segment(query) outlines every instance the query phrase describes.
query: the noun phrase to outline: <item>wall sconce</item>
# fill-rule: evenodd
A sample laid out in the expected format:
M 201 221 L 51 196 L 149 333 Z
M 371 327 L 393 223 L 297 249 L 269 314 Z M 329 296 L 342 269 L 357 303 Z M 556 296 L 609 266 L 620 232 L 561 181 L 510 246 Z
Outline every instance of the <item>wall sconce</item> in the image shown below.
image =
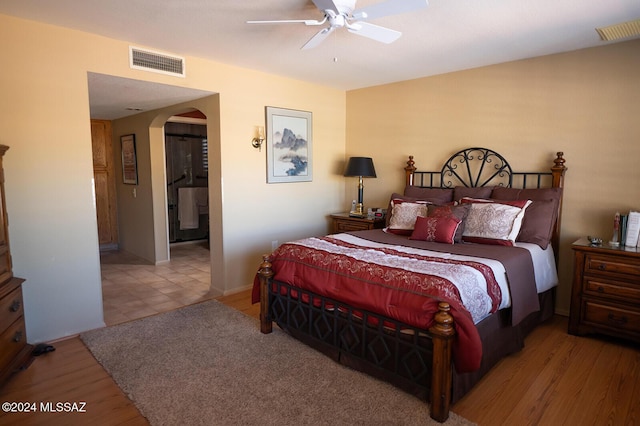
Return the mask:
M 365 217 L 363 205 L 363 177 L 369 177 L 376 178 L 376 174 L 372 158 L 366 157 L 351 157 L 348 162 L 344 175 L 347 177 L 356 176 L 359 178 L 358 191 L 358 201 L 355 210 L 350 211 L 350 216 L 357 217 Z
M 252 146 L 259 149 L 259 151 L 261 151 L 261 147 L 265 139 L 264 131 L 264 127 L 262 126 L 257 126 L 257 137 L 252 138 Z

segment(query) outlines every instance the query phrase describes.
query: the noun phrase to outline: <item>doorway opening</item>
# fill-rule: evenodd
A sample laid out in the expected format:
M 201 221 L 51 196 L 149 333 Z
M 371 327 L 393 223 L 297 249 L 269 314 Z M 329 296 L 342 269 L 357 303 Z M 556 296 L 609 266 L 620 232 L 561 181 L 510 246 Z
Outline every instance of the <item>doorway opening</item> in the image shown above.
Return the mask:
M 208 173 L 208 151 L 207 128 L 205 124 L 198 124 L 187 122 L 168 121 L 165 125 L 165 147 L 167 190 L 168 232 L 170 244 L 205 240 L 209 240 Z

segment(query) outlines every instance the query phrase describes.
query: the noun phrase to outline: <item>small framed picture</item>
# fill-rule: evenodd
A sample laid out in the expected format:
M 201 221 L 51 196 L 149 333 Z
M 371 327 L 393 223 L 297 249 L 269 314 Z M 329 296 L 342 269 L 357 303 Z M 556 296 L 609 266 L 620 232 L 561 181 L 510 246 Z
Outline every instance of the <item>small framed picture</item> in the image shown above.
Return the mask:
M 312 181 L 312 113 L 310 112 L 271 107 L 266 107 L 267 139 L 267 183 L 305 182 Z
M 136 146 L 135 141 L 135 134 L 130 134 L 121 136 L 122 167 L 123 169 L 123 183 L 128 184 L 137 185 L 138 182 L 137 169 Z

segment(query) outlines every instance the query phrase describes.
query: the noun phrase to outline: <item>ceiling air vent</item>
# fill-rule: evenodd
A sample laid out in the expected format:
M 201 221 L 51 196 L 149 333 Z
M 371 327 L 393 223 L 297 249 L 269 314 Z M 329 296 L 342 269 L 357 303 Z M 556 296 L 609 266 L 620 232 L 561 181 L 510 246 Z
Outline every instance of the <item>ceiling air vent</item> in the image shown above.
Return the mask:
M 185 69 L 184 58 L 157 52 L 130 47 L 130 67 L 134 69 L 144 70 L 176 76 L 185 77 Z

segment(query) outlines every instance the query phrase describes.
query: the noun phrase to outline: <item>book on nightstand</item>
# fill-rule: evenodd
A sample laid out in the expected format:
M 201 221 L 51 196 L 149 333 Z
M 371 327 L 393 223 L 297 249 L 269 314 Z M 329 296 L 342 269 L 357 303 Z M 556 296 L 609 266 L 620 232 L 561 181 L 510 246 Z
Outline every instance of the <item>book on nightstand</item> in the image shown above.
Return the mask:
M 627 217 L 626 222 L 626 228 L 623 224 L 623 235 L 626 231 L 626 234 L 623 240 L 625 247 L 634 247 L 638 246 L 639 239 L 640 235 L 640 212 L 635 211 L 631 211 Z

